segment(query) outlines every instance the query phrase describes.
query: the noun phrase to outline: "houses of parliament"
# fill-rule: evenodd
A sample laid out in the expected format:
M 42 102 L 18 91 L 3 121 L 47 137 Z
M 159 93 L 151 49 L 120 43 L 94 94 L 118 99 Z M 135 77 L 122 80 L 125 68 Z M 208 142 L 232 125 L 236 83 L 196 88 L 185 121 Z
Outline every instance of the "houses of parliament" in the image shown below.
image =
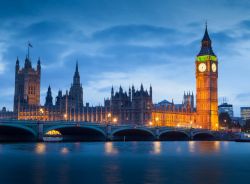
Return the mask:
M 153 91 L 151 85 L 147 91 L 142 84 L 137 91 L 133 85 L 126 91 L 120 86 L 118 90 L 111 88 L 110 97 L 106 98 L 102 106 L 90 106 L 88 102 L 84 104 L 83 93 L 83 88 L 81 83 L 78 63 L 76 63 L 75 70 L 70 88 L 64 92 L 59 90 L 54 101 L 51 90 L 51 86 L 48 86 L 45 102 L 42 106 L 40 102 L 40 83 L 42 71 L 40 58 L 38 59 L 36 67 L 32 67 L 32 63 L 29 54 L 26 56 L 23 69 L 20 65 L 19 59 L 16 60 L 15 73 L 14 104 L 12 113 L 3 108 L 0 114 L 0 118 L 10 118 L 23 120 L 51 121 L 76 121 L 104 123 L 125 124 L 145 125 L 156 126 L 168 126 L 185 127 L 202 128 L 216 130 L 218 129 L 218 87 L 217 83 L 218 77 L 218 60 L 212 49 L 212 42 L 209 36 L 208 31 L 206 26 L 204 35 L 201 44 L 200 52 L 197 54 L 195 62 L 196 88 L 196 98 L 194 98 L 194 94 L 190 92 L 184 92 L 182 104 L 176 104 L 172 101 L 165 100 L 157 104 L 153 104 L 152 95 Z

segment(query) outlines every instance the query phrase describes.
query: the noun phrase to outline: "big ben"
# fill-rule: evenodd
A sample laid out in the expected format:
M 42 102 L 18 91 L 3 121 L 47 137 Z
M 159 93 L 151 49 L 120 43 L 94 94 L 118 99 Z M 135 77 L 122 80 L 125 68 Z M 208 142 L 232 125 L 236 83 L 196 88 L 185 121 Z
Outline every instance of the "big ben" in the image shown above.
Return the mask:
M 201 49 L 199 53 L 196 58 L 196 105 L 197 103 L 196 112 L 197 110 L 196 119 L 196 123 L 199 127 L 207 129 L 216 130 L 218 129 L 218 87 L 217 83 L 218 79 L 218 62 L 217 58 L 212 49 L 211 41 L 207 29 L 207 24 L 204 35 L 204 36 L 201 42 Z

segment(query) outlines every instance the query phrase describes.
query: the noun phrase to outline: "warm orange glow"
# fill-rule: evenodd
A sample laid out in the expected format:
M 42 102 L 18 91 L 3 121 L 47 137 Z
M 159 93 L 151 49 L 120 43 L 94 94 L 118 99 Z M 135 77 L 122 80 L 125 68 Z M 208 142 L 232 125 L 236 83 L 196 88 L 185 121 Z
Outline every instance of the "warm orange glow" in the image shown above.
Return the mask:
M 46 144 L 42 143 L 37 143 L 39 144 L 36 144 L 35 152 L 38 154 L 44 154 L 46 150 Z
M 64 114 L 64 119 L 67 119 L 67 114 Z
M 39 111 L 42 115 L 44 112 L 43 108 L 40 108 Z
M 113 118 L 113 122 L 116 123 L 117 123 L 118 119 L 117 121 L 117 118 Z
M 56 135 L 60 136 L 61 134 L 59 131 L 55 130 L 51 130 L 47 132 L 46 135 L 52 136 L 56 136 Z
M 107 117 L 108 116 L 109 119 L 111 117 L 111 113 L 108 113 Z

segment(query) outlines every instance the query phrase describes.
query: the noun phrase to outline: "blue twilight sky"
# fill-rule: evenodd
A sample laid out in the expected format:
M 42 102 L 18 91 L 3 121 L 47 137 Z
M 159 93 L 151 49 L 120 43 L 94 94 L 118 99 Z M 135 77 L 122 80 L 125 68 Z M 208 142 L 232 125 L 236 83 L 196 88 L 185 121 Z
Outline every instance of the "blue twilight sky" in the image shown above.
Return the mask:
M 184 91 L 195 91 L 195 74 L 194 65 L 195 57 L 200 48 L 200 41 L 203 35 L 205 21 L 208 20 L 208 28 L 213 44 L 214 51 L 219 59 L 219 93 L 220 101 L 225 96 L 234 106 L 237 114 L 239 114 L 239 107 L 250 105 L 250 87 L 249 83 L 250 67 L 250 1 L 246 0 L 236 1 L 232 0 L 122 0 L 33 0 L 0 0 L 0 25 L 0 105 L 12 109 L 14 86 L 14 68 L 17 55 L 22 65 L 27 51 L 26 44 L 28 40 L 34 45 L 30 52 L 34 67 L 40 55 L 42 61 L 41 102 L 44 103 L 44 98 L 48 85 L 52 86 L 53 98 L 59 89 L 65 90 L 69 89 L 75 68 L 76 59 L 79 63 L 81 79 L 84 90 L 84 101 L 94 105 L 102 104 L 104 98 L 110 96 L 110 89 L 113 84 L 116 90 L 120 84 L 126 89 L 133 84 L 138 88 L 142 82 L 147 89 L 151 83 L 153 87 L 153 101 L 158 102 L 165 99 L 181 102 Z

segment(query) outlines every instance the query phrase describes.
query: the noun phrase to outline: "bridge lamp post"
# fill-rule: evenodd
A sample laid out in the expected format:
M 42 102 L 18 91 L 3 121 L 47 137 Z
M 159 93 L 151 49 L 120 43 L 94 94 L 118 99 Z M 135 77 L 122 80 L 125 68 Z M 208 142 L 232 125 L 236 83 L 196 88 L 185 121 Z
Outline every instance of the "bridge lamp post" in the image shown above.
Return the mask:
M 111 113 L 108 113 L 107 118 L 108 116 L 108 121 L 107 121 L 109 125 L 111 121 Z
M 116 124 L 118 120 L 116 119 L 118 118 L 113 118 L 113 123 Z
M 159 123 L 159 117 L 157 117 L 155 118 L 156 122 L 156 126 L 158 127 L 159 126 L 158 121 Z
M 192 121 L 190 121 L 190 129 L 192 129 Z
M 40 107 L 39 112 L 41 116 L 41 120 L 43 121 L 44 119 L 43 114 L 44 116 L 44 110 L 45 109 L 41 108 Z
M 64 116 L 64 120 L 67 121 L 67 114 L 65 112 Z
M 150 120 L 149 125 L 150 126 L 154 125 L 153 124 Z
M 219 130 L 219 126 L 217 122 L 216 125 L 216 130 Z

